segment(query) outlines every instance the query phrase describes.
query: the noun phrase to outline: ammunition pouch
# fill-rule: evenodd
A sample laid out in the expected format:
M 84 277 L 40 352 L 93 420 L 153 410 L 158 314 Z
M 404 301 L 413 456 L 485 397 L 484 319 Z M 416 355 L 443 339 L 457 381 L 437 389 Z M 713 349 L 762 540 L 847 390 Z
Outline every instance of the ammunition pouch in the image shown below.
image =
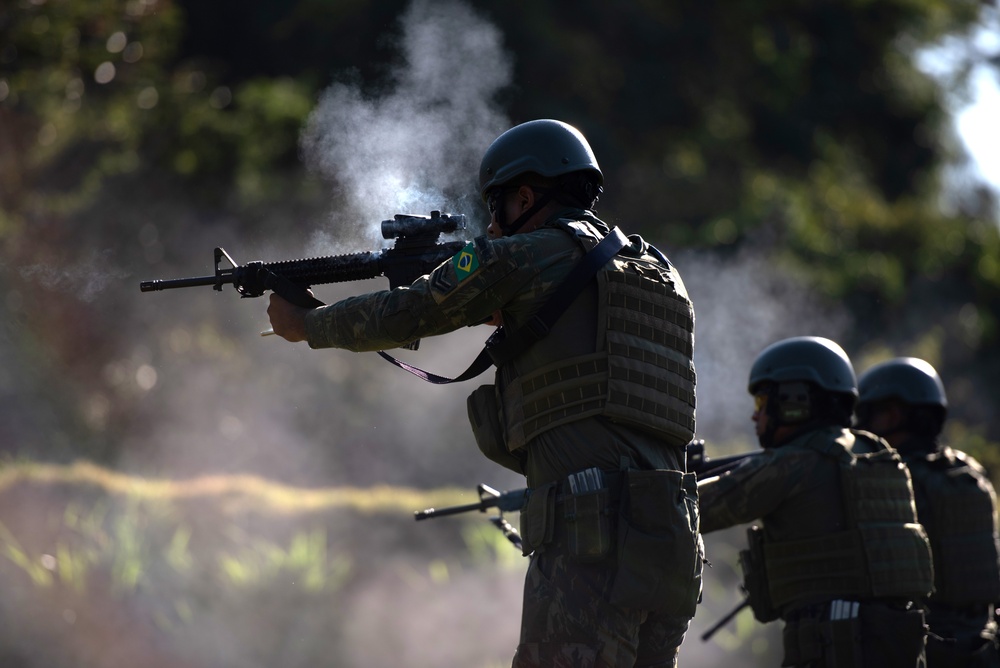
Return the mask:
M 506 446 L 503 428 L 500 421 L 500 412 L 494 385 L 482 385 L 472 392 L 467 399 L 468 414 L 475 441 L 482 453 L 490 460 L 523 475 L 523 451 L 520 451 L 520 456 L 509 451 Z
M 530 490 L 527 502 L 520 514 L 520 530 L 522 542 L 522 552 L 524 556 L 528 556 L 537 549 L 553 540 L 555 528 L 555 508 L 558 483 L 552 482 Z
M 860 603 L 855 601 L 835 600 L 798 613 L 786 623 L 783 632 L 784 658 L 782 666 L 810 665 L 819 668 L 913 668 L 923 656 L 927 633 L 923 611 L 916 609 L 905 610 L 878 603 Z
M 527 555 L 549 544 L 561 544 L 569 558 L 579 563 L 593 563 L 607 560 L 616 567 L 608 602 L 620 607 L 658 612 L 681 617 L 693 617 L 700 596 L 704 549 L 699 530 L 698 494 L 695 474 L 664 470 L 602 472 L 606 484 L 571 491 L 566 481 L 553 482 L 532 489 L 520 517 L 523 554 Z
M 561 504 L 563 512 L 562 517 L 565 521 L 566 550 L 569 556 L 580 562 L 592 562 L 601 561 L 609 554 L 612 540 L 612 518 L 611 493 L 608 487 L 565 496 Z
M 553 482 L 530 490 L 527 504 L 520 514 L 522 545 L 522 551 L 525 556 L 550 543 L 557 542 L 564 545 L 568 556 L 576 561 L 586 563 L 598 562 L 608 557 L 613 540 L 615 515 L 614 504 L 617 498 L 617 490 L 615 485 L 583 490 L 571 494 L 565 482 Z
M 619 507 L 617 546 L 617 569 L 610 595 L 610 603 L 621 607 L 645 610 L 683 617 L 693 617 L 700 596 L 704 549 L 699 530 L 698 494 L 695 474 L 664 470 L 625 470 Z
M 752 526 L 747 530 L 748 548 L 739 553 L 739 560 L 744 579 L 743 587 L 747 594 L 750 606 L 755 618 L 763 624 L 778 619 L 779 614 L 771 599 L 768 579 L 765 566 L 763 530 L 757 526 Z

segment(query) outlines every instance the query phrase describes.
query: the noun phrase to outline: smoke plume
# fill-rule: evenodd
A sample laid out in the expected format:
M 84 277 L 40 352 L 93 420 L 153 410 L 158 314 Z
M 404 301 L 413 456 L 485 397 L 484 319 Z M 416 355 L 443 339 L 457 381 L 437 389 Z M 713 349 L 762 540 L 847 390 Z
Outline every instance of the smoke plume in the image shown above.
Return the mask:
M 71 265 L 57 266 L 37 264 L 20 268 L 19 273 L 23 280 L 37 283 L 47 290 L 57 291 L 75 295 L 80 300 L 90 303 L 102 292 L 111 285 L 117 285 L 121 280 L 129 275 L 126 271 L 115 268 L 110 262 L 112 250 L 106 249 L 102 251 L 93 251 L 86 257 Z
M 697 429 L 700 437 L 717 444 L 748 440 L 756 446 L 751 423 L 752 403 L 746 389 L 750 368 L 761 350 L 775 341 L 794 336 L 821 336 L 835 340 L 840 339 L 850 321 L 842 306 L 820 302 L 807 286 L 758 251 L 747 249 L 735 257 L 726 258 L 698 253 L 682 253 L 674 257 L 695 307 L 696 321 L 695 363 L 698 377 Z
M 357 84 L 341 81 L 326 89 L 311 115 L 301 142 L 307 165 L 334 185 L 338 220 L 382 221 L 397 213 L 427 213 L 433 209 L 470 214 L 482 208 L 475 198 L 478 163 L 488 144 L 509 125 L 492 101 L 497 92 L 509 83 L 512 69 L 507 55 L 503 52 L 500 32 L 463 3 L 416 0 L 400 19 L 402 62 L 392 73 L 391 80 L 381 92 L 367 96 Z M 341 225 L 312 240 L 315 247 L 338 242 L 367 248 L 380 238 L 374 226 L 354 230 Z

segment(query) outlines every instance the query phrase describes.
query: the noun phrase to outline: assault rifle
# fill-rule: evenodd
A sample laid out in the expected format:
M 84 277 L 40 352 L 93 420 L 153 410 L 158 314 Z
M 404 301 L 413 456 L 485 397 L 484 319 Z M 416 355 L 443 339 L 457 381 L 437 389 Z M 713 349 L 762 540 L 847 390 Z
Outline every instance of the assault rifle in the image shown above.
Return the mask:
M 324 305 L 307 293 L 308 288 L 314 285 L 361 280 L 385 275 L 391 288 L 408 285 L 421 276 L 430 272 L 442 262 L 453 256 L 466 245 L 466 241 L 438 242 L 440 235 L 466 229 L 465 215 L 432 211 L 429 216 L 399 214 L 381 223 L 382 237 L 395 240 L 393 247 L 376 251 L 264 263 L 257 260 L 240 265 L 223 248 L 214 249 L 215 275 L 190 278 L 148 280 L 140 282 L 140 291 L 145 292 L 210 285 L 219 292 L 227 284 L 232 284 L 242 297 L 259 297 L 270 289 L 294 304 L 308 308 Z M 220 266 L 224 258 L 230 267 Z
M 415 512 L 415 520 L 419 521 L 430 518 L 452 515 L 472 511 L 484 512 L 492 507 L 498 509 L 498 515 L 489 519 L 515 547 L 522 550 L 522 542 L 519 532 L 503 516 L 503 512 L 520 511 L 527 502 L 529 490 L 525 488 L 510 491 L 500 492 L 484 484 L 478 484 L 477 491 L 480 501 L 476 503 L 447 507 L 439 509 L 431 508 Z
M 740 612 L 745 608 L 751 605 L 750 599 L 747 595 L 743 600 L 706 630 L 702 633 L 701 638 L 702 642 L 707 642 L 724 626 L 730 622 Z
M 705 443 L 703 439 L 690 441 L 686 447 L 686 471 L 697 473 L 700 479 L 706 478 L 721 474 L 735 467 L 745 459 L 760 452 L 753 451 L 740 454 L 714 458 L 709 458 L 705 452 Z

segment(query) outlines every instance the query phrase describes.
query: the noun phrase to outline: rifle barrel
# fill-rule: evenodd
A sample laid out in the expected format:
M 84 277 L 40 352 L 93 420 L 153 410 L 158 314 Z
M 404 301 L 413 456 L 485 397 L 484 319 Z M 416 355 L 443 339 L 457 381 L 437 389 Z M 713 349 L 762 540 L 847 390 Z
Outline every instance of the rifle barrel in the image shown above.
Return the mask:
M 451 515 L 476 510 L 484 510 L 490 506 L 483 502 L 448 507 L 439 509 L 431 508 L 415 512 L 415 520 L 421 520 L 435 517 Z
M 157 279 L 142 281 L 139 288 L 143 292 L 158 291 L 168 289 L 192 287 L 210 285 L 215 285 L 220 280 L 215 276 L 206 276 L 202 277 L 197 277 L 173 279 Z M 227 283 L 233 281 L 230 276 L 227 280 L 223 279 L 221 283 Z

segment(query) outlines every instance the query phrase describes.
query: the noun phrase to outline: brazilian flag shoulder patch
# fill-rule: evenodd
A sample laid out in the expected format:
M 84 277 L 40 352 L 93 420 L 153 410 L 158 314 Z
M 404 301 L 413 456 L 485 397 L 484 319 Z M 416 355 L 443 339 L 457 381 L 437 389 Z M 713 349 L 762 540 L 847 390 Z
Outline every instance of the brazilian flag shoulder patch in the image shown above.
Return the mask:
M 473 242 L 469 242 L 463 249 L 453 256 L 452 260 L 455 270 L 457 279 L 459 283 L 476 271 L 479 267 L 479 260 Z

